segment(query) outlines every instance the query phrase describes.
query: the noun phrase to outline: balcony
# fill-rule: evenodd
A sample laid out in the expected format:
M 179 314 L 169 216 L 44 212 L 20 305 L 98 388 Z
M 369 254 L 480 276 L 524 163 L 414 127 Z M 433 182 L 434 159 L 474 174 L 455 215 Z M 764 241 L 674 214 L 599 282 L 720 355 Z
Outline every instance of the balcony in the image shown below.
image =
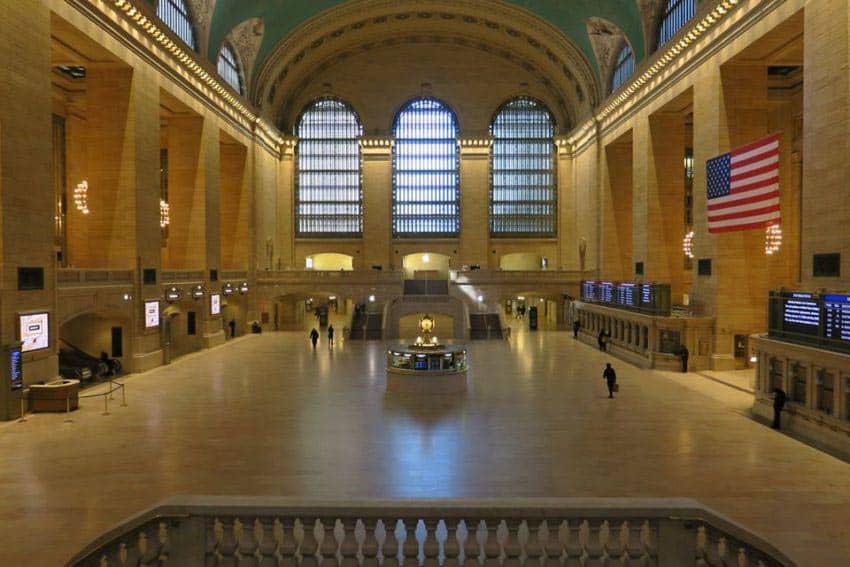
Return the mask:
M 794 563 L 768 543 L 742 527 L 689 499 L 520 499 L 484 501 L 379 501 L 313 505 L 281 498 L 178 497 L 148 511 L 105 534 L 66 565 L 70 567 L 99 567 L 105 565 L 178 565 L 188 567 L 211 565 L 286 565 L 294 567 L 338 566 L 343 567 L 523 567 L 589 565 L 611 565 L 678 567 L 700 565 L 744 565 L 770 567 L 793 567 Z
M 291 284 L 320 283 L 351 285 L 374 285 L 378 284 L 385 285 L 389 284 L 402 286 L 403 282 L 403 271 L 379 271 L 353 270 L 342 271 L 296 270 L 280 270 L 274 271 L 257 272 L 257 278 L 258 284 Z
M 57 270 L 57 284 L 60 289 L 71 288 L 100 287 L 124 287 L 131 286 L 134 281 L 134 272 L 130 270 L 90 269 L 66 268 L 61 268 Z
M 490 284 L 534 286 L 550 284 L 554 285 L 573 284 L 578 284 L 587 277 L 588 272 L 564 270 L 545 270 L 525 271 L 488 270 L 450 271 L 450 278 L 456 285 L 486 285 Z

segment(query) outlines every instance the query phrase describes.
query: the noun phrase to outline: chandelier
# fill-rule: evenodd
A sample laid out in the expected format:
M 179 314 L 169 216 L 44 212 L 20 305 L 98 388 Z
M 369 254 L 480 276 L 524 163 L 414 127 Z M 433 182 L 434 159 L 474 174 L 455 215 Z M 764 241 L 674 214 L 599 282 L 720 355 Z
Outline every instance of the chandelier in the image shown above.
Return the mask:
M 88 183 L 87 180 L 82 180 L 74 189 L 73 195 L 75 206 L 82 214 L 87 215 L 90 213 L 87 202 Z
M 771 255 L 779 251 L 782 244 L 782 230 L 780 225 L 776 224 L 767 227 L 765 234 L 765 254 Z
M 682 244 L 683 251 L 686 257 L 692 259 L 694 258 L 693 244 L 694 236 L 694 232 L 695 231 L 691 230 L 684 236 Z
M 167 201 L 160 199 L 160 228 L 166 228 L 170 223 L 170 207 Z

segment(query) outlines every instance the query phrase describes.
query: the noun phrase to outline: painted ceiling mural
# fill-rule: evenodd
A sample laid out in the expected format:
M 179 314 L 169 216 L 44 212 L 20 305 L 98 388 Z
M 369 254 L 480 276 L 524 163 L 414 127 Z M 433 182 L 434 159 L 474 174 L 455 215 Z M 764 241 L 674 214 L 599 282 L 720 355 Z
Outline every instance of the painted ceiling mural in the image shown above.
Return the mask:
M 510 0 L 506 3 L 520 7 L 545 20 L 563 33 L 574 44 L 578 47 L 596 69 L 600 69 L 588 31 L 588 21 L 602 19 L 611 22 L 626 36 L 639 62 L 644 56 L 643 26 L 640 9 L 636 0 Z M 209 53 L 217 53 L 220 45 L 232 30 L 247 19 L 262 18 L 264 25 L 264 33 L 255 60 L 255 68 L 261 67 L 277 45 L 302 23 L 326 10 L 344 4 L 346 0 L 216 0 L 208 34 L 207 45 Z

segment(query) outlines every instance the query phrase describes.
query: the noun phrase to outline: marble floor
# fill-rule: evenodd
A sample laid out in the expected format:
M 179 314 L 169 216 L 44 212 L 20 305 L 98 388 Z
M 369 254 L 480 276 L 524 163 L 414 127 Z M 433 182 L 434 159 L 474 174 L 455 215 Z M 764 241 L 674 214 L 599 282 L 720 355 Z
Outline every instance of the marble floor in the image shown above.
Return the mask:
M 621 389 L 618 399 L 608 400 L 601 374 L 606 355 L 572 340 L 570 333 L 516 333 L 510 342 L 476 342 L 471 345 L 472 366 L 466 396 L 407 398 L 385 395 L 384 349 L 380 343 L 344 342 L 330 353 L 323 340 L 315 353 L 309 349 L 306 332 L 253 335 L 126 380 L 129 408 L 111 404 L 109 416 L 102 415 L 102 401 L 84 401 L 70 424 L 60 415 L 35 415 L 26 422 L 0 424 L 0 566 L 57 566 L 118 521 L 175 494 L 246 495 L 292 495 L 317 499 L 378 498 L 451 498 L 511 496 L 694 497 L 769 539 L 805 567 L 850 565 L 850 466 L 749 419 L 750 395 L 701 376 L 640 370 L 615 360 Z

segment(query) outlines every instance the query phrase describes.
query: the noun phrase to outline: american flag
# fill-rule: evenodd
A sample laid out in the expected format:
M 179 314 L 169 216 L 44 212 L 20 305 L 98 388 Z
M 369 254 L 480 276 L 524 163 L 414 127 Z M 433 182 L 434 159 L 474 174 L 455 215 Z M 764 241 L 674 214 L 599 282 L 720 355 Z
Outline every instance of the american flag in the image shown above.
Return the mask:
M 780 223 L 779 180 L 779 133 L 707 161 L 708 228 L 710 233 L 716 233 L 754 229 Z

